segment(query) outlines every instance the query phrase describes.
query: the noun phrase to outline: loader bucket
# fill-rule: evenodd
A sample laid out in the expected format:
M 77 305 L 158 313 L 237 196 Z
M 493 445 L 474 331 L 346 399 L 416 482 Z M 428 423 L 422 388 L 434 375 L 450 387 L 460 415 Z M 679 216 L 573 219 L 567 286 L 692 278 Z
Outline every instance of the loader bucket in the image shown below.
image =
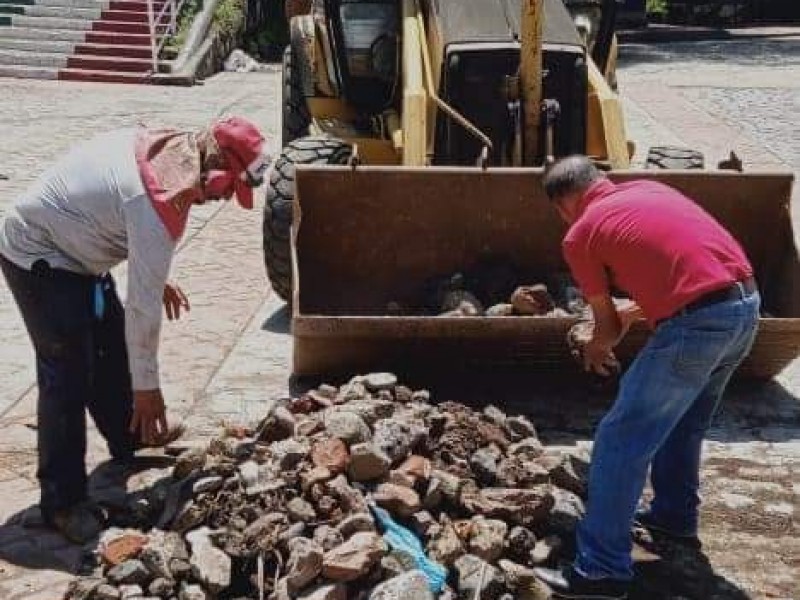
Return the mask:
M 378 368 L 402 374 L 422 373 L 434 365 L 437 371 L 499 365 L 517 365 L 552 372 L 575 372 L 564 340 L 573 318 L 386 316 L 389 303 L 403 306 L 417 296 L 422 281 L 461 270 L 486 254 L 503 255 L 525 270 L 532 282 L 566 270 L 559 246 L 565 229 L 541 190 L 542 169 L 507 169 L 368 167 L 300 167 L 297 171 L 292 247 L 294 276 L 293 321 L 295 375 L 332 376 Z M 800 352 L 800 267 L 790 219 L 791 175 L 690 171 L 633 171 L 613 173 L 615 182 L 647 177 L 676 187 L 701 204 L 731 231 L 744 247 L 755 269 L 769 317 L 763 318 L 754 351 L 740 372 L 759 378 L 771 377 L 785 367 Z M 620 359 L 630 359 L 647 338 L 644 325 L 631 332 L 619 349 Z

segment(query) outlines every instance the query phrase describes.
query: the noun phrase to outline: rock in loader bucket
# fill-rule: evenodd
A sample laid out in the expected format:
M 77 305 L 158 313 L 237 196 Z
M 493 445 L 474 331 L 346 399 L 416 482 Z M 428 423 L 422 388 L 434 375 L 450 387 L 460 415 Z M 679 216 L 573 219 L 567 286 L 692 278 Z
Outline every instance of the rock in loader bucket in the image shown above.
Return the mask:
M 540 169 L 494 169 L 374 167 L 298 167 L 292 243 L 294 285 L 293 296 L 294 373 L 298 375 L 331 376 L 374 369 L 391 370 L 400 374 L 497 365 L 518 365 L 550 372 L 575 372 L 564 338 L 573 318 L 387 316 L 388 303 L 409 301 L 426 279 L 459 271 L 486 254 L 505 255 L 528 272 L 543 275 L 566 270 L 559 247 L 565 229 L 542 192 Z M 673 186 L 697 201 L 729 229 L 742 244 L 754 266 L 763 297 L 765 313 L 755 347 L 740 374 L 765 379 L 778 373 L 800 353 L 800 266 L 790 218 L 792 175 L 695 171 L 631 171 L 613 173 L 615 182 L 647 177 Z M 631 359 L 649 335 L 643 323 L 629 334 L 617 353 L 623 361 Z

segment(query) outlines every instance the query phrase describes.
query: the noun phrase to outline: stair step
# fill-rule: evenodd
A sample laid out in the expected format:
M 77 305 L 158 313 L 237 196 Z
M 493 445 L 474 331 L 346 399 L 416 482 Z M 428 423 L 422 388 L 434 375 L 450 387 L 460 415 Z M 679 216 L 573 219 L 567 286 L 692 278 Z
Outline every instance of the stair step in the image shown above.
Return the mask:
M 148 12 L 108 9 L 104 9 L 99 18 L 106 21 L 132 22 L 139 23 L 148 23 Z
M 0 39 L 6 40 L 11 39 L 39 40 L 52 41 L 60 41 L 83 42 L 87 33 L 81 30 L 66 30 L 43 28 L 29 27 L 12 26 L 8 27 L 0 27 Z
M 91 29 L 97 32 L 102 31 L 107 32 L 124 33 L 149 34 L 149 25 L 146 23 L 133 23 L 114 21 L 108 21 L 101 20 L 95 21 L 91 24 Z
M 16 15 L 12 17 L 14 26 L 39 28 L 69 30 L 83 31 L 89 29 L 92 25 L 92 21 L 83 19 L 76 19 L 53 17 L 40 17 L 20 16 Z
M 67 64 L 68 55 L 62 53 L 53 53 L 49 52 L 0 49 L 0 64 L 5 65 L 21 65 L 38 67 L 64 68 Z
M 77 8 L 102 9 L 109 3 L 105 0 L 0 0 L 0 5 L 6 5 L 47 6 L 71 7 Z M 144 10 L 146 10 L 146 3 L 143 2 Z
M 36 79 L 57 79 L 59 70 L 55 68 L 42 67 L 18 65 L 0 65 L 0 77 L 10 77 Z
M 114 57 L 100 56 L 75 55 L 68 58 L 66 66 L 69 68 L 90 70 L 115 71 L 134 73 L 143 73 L 148 72 L 152 69 L 152 64 L 150 60 L 135 58 Z
M 85 40 L 87 43 L 106 44 L 114 44 L 144 46 L 150 48 L 151 43 L 149 34 L 129 33 L 123 33 L 104 31 L 87 31 L 85 35 Z
M 71 68 L 66 68 L 58 71 L 58 79 L 62 80 L 83 81 L 108 82 L 115 83 L 128 83 L 135 84 L 148 83 L 149 77 L 142 73 L 134 73 L 115 71 L 104 71 L 90 70 Z
M 100 56 L 109 56 L 146 59 L 150 62 L 151 56 L 151 49 L 149 45 L 145 46 L 114 44 L 103 44 L 81 43 L 75 45 L 73 51 L 75 55 Z
M 34 17 L 51 17 L 94 20 L 101 18 L 101 8 L 84 8 L 60 6 L 29 6 L 6 4 L 0 4 L 0 13 L 12 13 Z
M 109 4 L 108 8 L 115 10 L 127 10 L 148 12 L 147 2 L 135 0 L 111 0 Z M 153 4 L 155 13 L 158 13 L 165 4 L 163 1 L 158 1 Z M 55 1 L 57 0 L 50 0 Z
M 9 38 L 0 37 L 0 49 L 4 49 L 24 51 L 60 53 L 67 54 L 71 54 L 77 46 L 75 42 L 62 40 L 42 39 Z

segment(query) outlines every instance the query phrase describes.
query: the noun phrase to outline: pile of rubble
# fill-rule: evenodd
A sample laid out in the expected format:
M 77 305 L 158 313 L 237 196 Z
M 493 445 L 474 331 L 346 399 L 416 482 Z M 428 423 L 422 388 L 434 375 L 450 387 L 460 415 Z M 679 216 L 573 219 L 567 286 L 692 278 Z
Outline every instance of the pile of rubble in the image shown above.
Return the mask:
M 99 542 L 97 575 L 75 580 L 67 597 L 80 600 L 153 599 L 203 600 L 212 598 L 330 600 L 534 599 L 548 596 L 532 574 L 533 565 L 551 565 L 568 554 L 574 526 L 583 513 L 588 463 L 583 459 L 544 448 L 528 418 L 507 415 L 492 405 L 479 412 L 453 402 L 432 404 L 428 391 L 411 391 L 386 372 L 356 377 L 339 388 L 326 385 L 278 404 L 256 428 L 229 428 L 224 436 L 205 446 L 190 447 L 177 457 L 170 476 L 134 496 Z M 385 536 L 386 522 L 375 517 L 384 509 L 403 536 Z M 441 588 L 424 567 L 434 561 L 447 577 Z M 424 555 L 396 543 L 408 535 Z

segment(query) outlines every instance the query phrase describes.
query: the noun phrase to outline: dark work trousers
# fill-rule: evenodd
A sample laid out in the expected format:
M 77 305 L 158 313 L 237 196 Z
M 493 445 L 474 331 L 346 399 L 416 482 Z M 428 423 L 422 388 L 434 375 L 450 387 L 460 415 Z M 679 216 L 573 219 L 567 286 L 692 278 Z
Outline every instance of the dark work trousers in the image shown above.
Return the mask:
M 86 499 L 87 478 L 85 466 L 86 436 L 85 409 L 89 411 L 100 432 L 106 440 L 112 456 L 121 459 L 131 457 L 134 447 L 134 436 L 128 432 L 132 411 L 132 393 L 124 328 L 124 311 L 110 276 L 91 277 L 51 268 L 43 261 L 37 261 L 31 270 L 21 269 L 0 255 L 0 267 L 21 313 L 35 350 L 38 388 L 38 477 L 41 487 L 41 508 L 45 517 Z M 95 285 L 102 284 L 104 311 L 100 318 L 95 311 Z

